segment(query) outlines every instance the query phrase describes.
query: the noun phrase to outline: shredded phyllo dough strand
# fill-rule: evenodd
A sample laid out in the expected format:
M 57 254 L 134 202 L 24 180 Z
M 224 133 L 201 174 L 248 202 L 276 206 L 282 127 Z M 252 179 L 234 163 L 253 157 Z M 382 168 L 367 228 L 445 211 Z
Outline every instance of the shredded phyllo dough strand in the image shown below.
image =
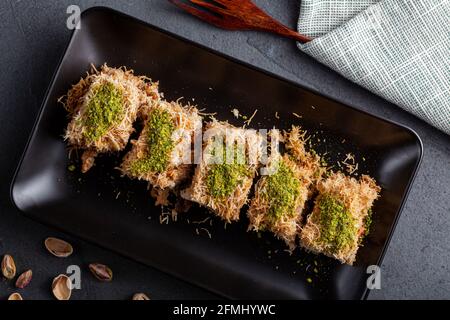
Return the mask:
M 74 85 L 67 95 L 59 99 L 69 113 L 71 120 L 66 130 L 65 137 L 71 148 L 86 150 L 82 157 L 82 171 L 86 172 L 93 166 L 96 155 L 100 153 L 114 152 L 123 150 L 127 144 L 130 136 L 134 130 L 133 125 L 141 109 L 154 103 L 159 97 L 157 83 L 150 82 L 147 78 L 135 76 L 132 70 L 111 68 L 105 65 L 99 71 L 93 67 L 87 76 Z
M 301 234 L 301 245 L 305 248 L 316 253 L 321 253 L 339 260 L 343 263 L 353 264 L 355 260 L 356 254 L 367 227 L 366 221 L 369 217 L 373 203 L 379 196 L 380 188 L 372 178 L 364 174 L 359 181 L 354 178 L 348 177 L 341 173 L 335 173 L 328 178 L 319 182 L 318 187 L 319 195 L 316 199 L 314 209 L 312 213 L 308 218 L 307 223 L 303 228 Z M 327 212 L 320 212 L 323 210 L 327 210 Z M 324 221 L 325 216 L 328 220 Z

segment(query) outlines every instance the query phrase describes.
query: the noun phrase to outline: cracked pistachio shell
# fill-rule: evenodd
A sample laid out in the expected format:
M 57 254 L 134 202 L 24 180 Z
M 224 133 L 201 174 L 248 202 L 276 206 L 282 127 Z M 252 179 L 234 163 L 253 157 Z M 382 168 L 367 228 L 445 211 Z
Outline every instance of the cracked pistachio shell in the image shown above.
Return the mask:
M 26 287 L 30 284 L 33 275 L 32 270 L 27 270 L 19 276 L 16 282 L 16 287 L 22 289 Z
M 132 300 L 150 300 L 150 299 L 146 294 L 142 293 L 136 293 L 135 295 L 134 293 Z
M 92 274 L 99 280 L 103 282 L 108 282 L 112 281 L 113 275 L 113 273 L 111 269 L 107 266 L 102 264 L 97 263 L 93 263 L 89 265 L 89 268 Z
M 73 253 L 73 249 L 72 245 L 65 241 L 57 238 L 50 237 L 46 239 L 44 243 L 47 250 L 53 255 L 60 258 L 64 258 L 68 257 Z
M 6 254 L 3 258 L 1 264 L 1 270 L 3 275 L 6 279 L 11 280 L 15 277 L 16 273 L 16 266 L 13 258 L 12 257 L 12 256 Z
M 60 301 L 68 300 L 70 299 L 72 291 L 72 284 L 70 278 L 67 276 L 62 274 L 58 276 L 53 280 L 52 285 L 52 290 L 53 294 L 57 300 L 62 300 Z
M 8 300 L 15 301 L 24 300 L 22 296 L 18 293 L 15 293 L 11 294 L 8 298 Z

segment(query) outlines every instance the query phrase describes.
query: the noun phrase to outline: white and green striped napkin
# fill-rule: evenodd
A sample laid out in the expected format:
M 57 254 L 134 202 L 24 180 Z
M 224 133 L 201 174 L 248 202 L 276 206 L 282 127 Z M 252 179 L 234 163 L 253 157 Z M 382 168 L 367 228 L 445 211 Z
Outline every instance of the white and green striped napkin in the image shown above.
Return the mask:
M 314 40 L 306 44 L 299 44 L 300 49 L 347 78 L 421 118 L 446 133 L 450 135 L 450 0 L 301 0 L 299 32 L 314 37 Z

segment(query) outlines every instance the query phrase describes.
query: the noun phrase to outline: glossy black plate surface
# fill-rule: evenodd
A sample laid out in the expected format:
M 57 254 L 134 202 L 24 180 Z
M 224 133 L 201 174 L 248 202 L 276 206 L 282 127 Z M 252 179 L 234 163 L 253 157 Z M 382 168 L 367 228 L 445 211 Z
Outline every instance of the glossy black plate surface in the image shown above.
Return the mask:
M 302 88 L 295 84 L 204 48 L 128 16 L 106 8 L 94 8 L 82 13 L 82 29 L 76 30 L 53 80 L 12 185 L 11 196 L 17 207 L 29 217 L 71 233 L 230 298 L 359 299 L 367 297 L 366 266 L 380 264 L 422 156 L 422 146 L 417 134 L 402 126 L 357 110 Z M 359 253 L 354 267 L 344 266 L 330 259 L 296 250 L 291 257 L 283 251 L 284 246 L 270 236 L 246 233 L 246 219 L 225 229 L 223 223 L 213 219 L 201 225 L 195 223 L 209 216 L 204 210 L 195 207 L 176 222 L 161 226 L 159 218 L 162 209 L 154 207 L 145 184 L 121 178 L 115 167 L 121 157 L 100 157 L 95 168 L 85 176 L 69 170 L 70 161 L 62 136 L 67 123 L 66 112 L 56 100 L 84 75 L 92 63 L 98 66 L 106 62 L 111 66 L 126 66 L 159 81 L 167 99 L 183 98 L 217 113 L 217 117 L 241 125 L 242 121 L 234 120 L 230 110 L 235 107 L 248 116 L 259 109 L 251 125 L 255 128 L 288 128 L 293 124 L 299 124 L 309 130 L 318 152 L 327 153 L 329 164 L 344 160 L 346 152 L 355 154 L 361 172 L 374 176 L 383 189 L 380 200 L 376 202 L 373 229 Z M 202 228 L 206 228 L 213 235 L 211 240 Z M 303 118 L 293 117 L 293 111 Z M 274 118 L 277 111 L 281 120 Z

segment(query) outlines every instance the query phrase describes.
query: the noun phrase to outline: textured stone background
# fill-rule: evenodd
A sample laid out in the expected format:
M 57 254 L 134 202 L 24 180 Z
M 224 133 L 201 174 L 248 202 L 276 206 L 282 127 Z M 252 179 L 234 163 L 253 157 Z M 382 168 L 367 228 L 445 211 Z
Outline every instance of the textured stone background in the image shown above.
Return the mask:
M 83 266 L 92 261 L 102 261 L 112 266 L 116 276 L 113 283 L 100 285 L 86 275 L 83 279 L 83 290 L 74 292 L 74 299 L 128 299 L 134 292 L 143 291 L 157 299 L 215 298 L 212 294 L 150 268 L 141 265 L 38 224 L 23 217 L 13 208 L 9 198 L 9 184 L 30 132 L 47 87 L 71 33 L 65 26 L 67 5 L 77 3 L 83 9 L 96 5 L 110 6 L 210 47 L 298 82 L 343 102 L 409 126 L 418 132 L 424 143 L 424 160 L 382 266 L 382 289 L 371 294 L 371 299 L 450 298 L 450 185 L 450 140 L 448 136 L 363 89 L 356 86 L 298 51 L 293 42 L 262 33 L 244 32 L 225 32 L 208 26 L 180 12 L 165 0 L 129 1 L 77 1 L 5 0 L 0 2 L 0 227 L 0 256 L 7 252 L 14 255 L 19 265 L 33 267 L 35 277 L 30 287 L 23 292 L 24 297 L 30 299 L 50 299 L 51 277 L 64 272 L 66 264 L 78 264 Z M 49 235 L 63 236 L 74 243 L 78 254 L 65 261 L 55 260 L 44 252 L 41 241 Z M 277 18 L 294 28 L 297 18 L 298 0 L 271 1 L 257 0 L 256 2 Z M 0 299 L 7 297 L 12 289 L 6 282 L 0 282 Z

